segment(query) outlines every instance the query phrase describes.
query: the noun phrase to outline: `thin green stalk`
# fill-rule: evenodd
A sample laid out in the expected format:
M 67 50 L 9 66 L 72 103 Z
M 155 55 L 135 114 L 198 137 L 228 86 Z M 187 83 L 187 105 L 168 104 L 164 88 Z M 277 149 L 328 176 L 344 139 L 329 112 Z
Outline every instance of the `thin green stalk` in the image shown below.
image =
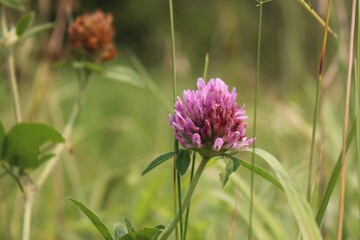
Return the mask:
M 206 82 L 208 70 L 209 60 L 209 56 L 208 52 L 205 56 L 204 69 L 203 76 L 203 78 Z
M 175 45 L 174 23 L 173 10 L 173 4 L 172 0 L 169 0 L 169 7 L 170 21 L 171 41 L 172 63 L 173 85 L 173 99 L 174 103 L 176 102 L 177 94 L 176 80 L 176 76 Z M 176 212 L 176 195 L 177 195 L 178 199 L 178 211 L 180 214 L 180 239 L 182 239 L 183 235 L 182 215 L 181 202 L 182 202 L 181 195 L 181 182 L 180 175 L 179 175 L 176 170 L 175 159 L 174 157 L 173 171 L 174 187 L 177 188 L 177 194 L 175 188 L 174 191 L 174 204 L 175 214 Z M 178 144 L 176 138 L 175 141 L 175 151 L 178 152 Z M 178 239 L 178 234 L 177 236 L 178 231 L 176 225 L 176 239 Z
M 22 118 L 21 109 L 19 97 L 18 88 L 15 71 L 14 52 L 13 46 L 9 46 L 8 49 L 8 70 L 10 78 L 10 82 L 12 95 L 13 104 L 15 119 L 16 123 L 22 122 Z M 6 37 L 8 33 L 5 8 L 1 6 L 1 17 L 2 35 Z
M 321 91 L 322 81 L 317 81 L 316 97 L 315 104 L 313 119 L 312 128 L 313 126 L 312 131 L 311 148 L 309 162 L 308 172 L 307 185 L 307 201 L 310 202 L 311 195 L 312 177 L 313 159 L 316 142 L 316 135 L 318 119 L 319 111 L 320 107 Z
M 328 31 L 327 31 L 329 24 L 331 9 L 331 0 L 328 0 L 327 8 L 326 13 L 326 18 L 324 30 L 322 48 L 321 52 L 319 68 L 317 85 L 315 106 L 313 120 L 313 125 L 311 145 L 311 149 L 310 153 L 308 173 L 307 184 L 307 198 L 308 202 L 310 202 L 311 194 L 312 178 L 313 158 L 315 149 L 316 141 L 316 135 L 318 119 L 319 112 L 320 108 L 321 92 L 322 82 L 324 71 L 324 65 L 326 53 L 327 39 L 328 35 Z
M 356 4 L 357 0 L 352 0 L 352 12 L 351 19 L 350 38 L 349 48 L 348 67 L 347 75 L 346 92 L 346 97 L 345 102 L 343 135 L 342 152 L 342 163 L 340 189 L 340 194 L 338 214 L 338 218 L 337 239 L 340 240 L 342 239 L 343 228 L 344 212 L 345 197 L 346 177 L 346 158 L 347 136 L 349 116 L 350 101 L 351 83 L 353 56 L 353 51 L 355 26 Z
M 256 136 L 257 114 L 258 96 L 259 90 L 260 72 L 260 68 L 261 46 L 262 24 L 263 8 L 263 4 L 262 0 L 259 3 L 258 35 L 257 50 L 256 76 L 255 82 L 254 99 L 254 113 L 253 118 L 254 116 L 253 125 L 253 135 Z M 249 240 L 253 238 L 253 229 L 252 225 L 253 211 L 253 206 L 254 184 L 254 173 L 253 168 L 255 161 L 255 153 L 256 141 L 252 144 L 253 150 L 251 160 L 252 167 L 251 172 L 250 193 L 250 197 L 249 218 L 249 225 L 248 238 Z
M 360 91 L 360 82 L 359 78 L 360 62 L 359 63 L 360 55 L 360 23 L 359 25 L 360 17 L 360 4 L 358 4 L 358 11 L 357 18 L 358 22 L 357 29 L 357 61 L 355 64 L 355 112 L 359 111 Z M 360 215 L 360 120 L 358 119 L 357 118 L 356 125 L 356 137 L 357 143 L 356 147 L 357 151 L 357 165 L 358 189 L 359 201 L 358 199 L 359 207 L 359 212 L 358 212 Z M 359 219 L 358 224 L 359 230 L 360 228 L 360 221 Z M 359 232 L 359 239 L 360 237 L 360 230 Z
M 360 213 L 360 133 L 359 129 L 360 127 L 360 123 L 359 119 L 357 119 L 356 124 L 356 140 L 357 160 L 357 168 L 358 188 L 358 194 L 359 212 L 357 213 Z M 358 61 L 355 60 L 355 111 L 356 113 L 359 109 L 359 99 L 360 95 L 359 82 L 359 70 Z M 357 48 L 358 46 L 358 51 L 357 55 L 359 56 L 360 54 L 359 53 L 360 49 L 359 48 L 360 44 L 359 43 L 360 39 L 358 39 Z M 359 230 L 360 228 L 360 221 L 359 219 L 358 224 Z M 358 28 L 358 38 L 360 33 Z M 359 233 L 359 239 L 360 237 L 360 231 Z M 360 4 L 358 4 L 359 8 Z M 359 21 L 359 17 L 358 15 L 358 19 Z
M 186 240 L 188 226 L 190 207 L 190 202 L 189 205 L 186 210 L 185 220 L 184 231 L 184 240 Z M 191 168 L 190 179 L 190 184 L 191 184 L 193 179 L 195 166 L 196 152 L 194 152 L 193 155 Z
M 184 211 L 189 206 L 191 199 L 192 196 L 200 178 L 202 174 L 209 159 L 204 157 L 201 162 L 190 185 L 182 205 L 182 211 Z M 160 240 L 166 240 L 170 236 L 172 232 L 175 228 L 179 220 L 180 216 L 183 213 L 178 212 L 175 216 L 171 223 L 164 233 Z

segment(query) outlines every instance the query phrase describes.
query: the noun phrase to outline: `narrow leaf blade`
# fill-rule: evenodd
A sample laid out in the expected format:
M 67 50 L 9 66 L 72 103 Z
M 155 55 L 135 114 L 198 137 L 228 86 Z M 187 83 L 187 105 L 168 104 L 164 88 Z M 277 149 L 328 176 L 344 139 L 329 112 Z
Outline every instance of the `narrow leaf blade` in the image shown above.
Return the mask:
M 22 38 L 23 39 L 34 35 L 46 30 L 50 29 L 54 27 L 54 23 L 48 22 L 50 23 L 47 23 L 41 24 L 29 29 L 29 30 L 23 33 Z
M 341 151 L 340 153 L 335 166 L 332 172 L 330 179 L 328 183 L 322 200 L 318 211 L 316 217 L 316 221 L 319 227 L 320 226 L 321 226 L 325 212 L 329 202 L 330 198 L 335 187 L 335 185 L 341 170 Z M 351 129 L 347 137 L 347 141 L 346 152 L 347 152 L 352 141 L 356 130 L 356 122 L 358 117 L 356 117 L 353 122 Z
M 126 218 L 124 218 L 124 219 L 128 233 L 135 231 L 134 230 L 134 229 L 130 221 Z
M 186 172 L 189 166 L 191 161 L 189 152 L 187 150 L 181 149 L 183 150 L 180 150 L 176 158 L 176 168 L 179 173 L 183 176 Z
M 300 191 L 298 187 L 294 182 L 286 171 L 277 159 L 269 153 L 261 149 L 255 149 L 255 153 L 268 163 L 271 166 L 280 182 L 283 187 L 296 220 L 300 229 L 303 239 L 308 240 L 318 240 L 322 239 L 319 228 L 318 227 L 313 216 L 313 213 L 309 204 L 306 200 L 304 196 Z M 245 149 L 244 151 L 252 152 L 252 149 Z
M 282 190 L 284 190 L 282 186 L 277 179 L 272 176 L 268 171 L 256 165 L 252 165 L 252 164 L 245 161 L 237 158 L 231 155 L 227 155 L 225 156 L 234 160 L 234 161 L 238 161 L 242 166 L 250 170 L 253 170 L 254 173 L 262 177 L 271 183 L 275 186 Z
M 117 66 L 113 66 L 106 68 L 103 74 L 103 77 L 107 79 L 131 84 L 137 87 L 141 87 L 145 86 L 143 81 L 137 72 L 132 68 L 128 66 L 116 65 Z
M 3 5 L 17 10 L 23 11 L 21 10 L 24 10 L 24 8 L 22 4 L 20 4 L 18 0 L 0 0 L 0 4 L 4 4 Z
M 143 171 L 141 175 L 144 175 L 159 165 L 163 163 L 171 158 L 175 156 L 175 151 L 173 151 L 165 154 L 161 155 L 151 162 Z
M 102 235 L 103 236 L 105 240 L 113 240 L 113 239 L 108 229 L 100 219 L 82 203 L 72 198 L 67 198 L 71 201 L 81 210 L 96 227 Z
M 29 13 L 29 14 L 24 15 L 20 20 L 17 25 L 16 28 L 16 32 L 19 37 L 21 37 L 29 25 L 33 17 L 33 13 Z

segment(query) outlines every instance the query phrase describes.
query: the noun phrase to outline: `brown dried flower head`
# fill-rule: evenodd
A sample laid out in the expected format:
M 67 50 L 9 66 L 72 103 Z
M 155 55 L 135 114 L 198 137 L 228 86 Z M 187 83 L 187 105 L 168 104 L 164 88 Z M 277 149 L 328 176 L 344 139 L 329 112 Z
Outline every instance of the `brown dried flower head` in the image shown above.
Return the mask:
M 105 61 L 113 59 L 116 55 L 116 49 L 113 40 L 115 32 L 112 24 L 113 20 L 113 16 L 110 14 L 104 14 L 104 12 L 98 9 L 95 13 L 82 15 L 76 18 L 74 22 L 70 25 L 67 31 L 69 38 L 69 43 L 73 53 L 77 57 L 84 57 L 92 61 L 96 62 Z

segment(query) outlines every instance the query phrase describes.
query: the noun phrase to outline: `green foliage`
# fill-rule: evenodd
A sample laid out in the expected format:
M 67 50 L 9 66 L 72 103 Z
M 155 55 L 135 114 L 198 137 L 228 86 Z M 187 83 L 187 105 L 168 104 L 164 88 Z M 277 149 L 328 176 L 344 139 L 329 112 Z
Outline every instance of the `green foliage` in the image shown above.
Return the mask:
M 57 131 L 51 127 L 44 124 L 34 123 L 19 123 L 11 128 L 7 135 L 3 137 L 4 141 L 3 146 L 3 158 L 12 166 L 21 167 L 19 168 L 28 169 L 35 168 L 48 159 L 53 155 L 47 154 L 42 157 L 39 149 L 42 144 L 49 142 L 55 142 L 60 143 L 64 142 L 64 138 Z
M 32 19 L 34 14 L 32 13 L 28 13 L 21 18 L 17 24 L 16 29 L 16 33 L 20 38 L 24 33 L 25 31 L 28 27 Z
M 4 4 L 2 5 L 12 8 L 16 10 L 20 10 L 20 11 L 24 10 L 24 8 L 22 4 L 17 0 L 0 0 L 0 4 Z
M 261 149 L 255 149 L 255 153 L 267 162 L 271 166 L 284 189 L 296 220 L 300 229 L 303 239 L 307 240 L 311 240 L 322 239 L 319 229 L 315 221 L 311 208 L 309 204 L 306 200 L 304 196 L 300 191 L 298 187 L 277 159 L 269 153 Z M 251 148 L 244 151 L 252 152 Z
M 113 240 L 113 238 L 110 233 L 108 229 L 100 219 L 90 210 L 83 204 L 80 202 L 72 198 L 67 198 L 71 201 L 81 210 L 96 227 L 102 235 L 103 236 L 105 240 Z
M 106 68 L 102 76 L 106 79 L 122 82 L 128 83 L 137 87 L 143 87 L 144 83 L 142 79 L 136 71 L 132 68 L 128 66 L 116 65 L 115 66 L 111 66 Z
M 127 232 L 125 226 L 121 223 L 116 223 L 114 226 L 114 235 L 115 239 L 118 239 L 123 236 L 127 234 Z
M 164 153 L 166 154 L 161 155 L 152 161 L 143 171 L 141 175 L 143 175 L 147 173 L 153 169 L 176 155 L 175 151 L 171 151 L 173 152 Z
M 224 169 L 219 175 L 220 182 L 222 187 L 224 187 L 226 184 L 228 180 L 230 175 L 237 170 L 240 165 L 240 162 L 235 160 L 232 158 L 225 158 L 226 162 L 226 165 Z
M 54 23 L 48 22 L 50 23 L 46 23 L 35 26 L 24 32 L 22 36 L 22 39 L 24 39 L 31 36 L 35 35 L 46 30 L 48 30 L 54 27 Z
M 189 151 L 185 150 L 186 149 L 181 149 L 177 155 L 176 160 L 176 168 L 180 175 L 184 175 L 186 172 L 189 166 L 191 161 L 190 156 L 190 155 Z
M 333 170 L 329 181 L 327 186 L 322 200 L 318 211 L 316 217 L 316 221 L 319 226 L 321 226 L 325 212 L 325 211 L 327 207 L 331 196 L 335 187 L 336 182 L 339 176 L 341 170 L 342 160 L 342 153 L 340 152 L 335 166 Z M 356 131 L 356 118 L 353 123 L 350 131 L 347 137 L 347 142 L 346 151 L 347 151 L 353 139 L 354 135 Z
M 277 179 L 272 176 L 268 171 L 256 165 L 252 165 L 252 164 L 237 158 L 231 155 L 224 155 L 227 157 L 233 160 L 233 161 L 237 161 L 244 167 L 252 171 L 258 175 L 262 177 L 271 183 L 275 186 L 282 190 L 284 189 Z
M 0 160 L 4 159 L 3 158 L 3 147 L 5 146 L 3 146 L 6 136 L 5 130 L 1 122 L 0 123 Z

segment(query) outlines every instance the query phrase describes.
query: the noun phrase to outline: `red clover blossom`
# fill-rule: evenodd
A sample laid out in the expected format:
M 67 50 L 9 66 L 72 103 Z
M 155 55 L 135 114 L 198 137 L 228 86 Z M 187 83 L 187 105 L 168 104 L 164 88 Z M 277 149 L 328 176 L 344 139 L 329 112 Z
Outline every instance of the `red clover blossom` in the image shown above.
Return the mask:
M 238 106 L 236 102 L 237 93 L 234 87 L 230 93 L 227 86 L 220 78 L 212 79 L 207 83 L 200 77 L 197 82 L 198 90 L 185 90 L 183 93 L 184 103 L 178 96 L 175 106 L 174 115 L 170 115 L 170 123 L 174 131 L 176 139 L 182 144 L 184 148 L 198 151 L 202 156 L 211 157 L 223 154 L 228 150 L 239 150 L 247 147 L 253 143 L 254 138 L 248 140 L 245 133 L 245 129 L 247 125 L 245 121 L 247 117 L 243 106 Z

